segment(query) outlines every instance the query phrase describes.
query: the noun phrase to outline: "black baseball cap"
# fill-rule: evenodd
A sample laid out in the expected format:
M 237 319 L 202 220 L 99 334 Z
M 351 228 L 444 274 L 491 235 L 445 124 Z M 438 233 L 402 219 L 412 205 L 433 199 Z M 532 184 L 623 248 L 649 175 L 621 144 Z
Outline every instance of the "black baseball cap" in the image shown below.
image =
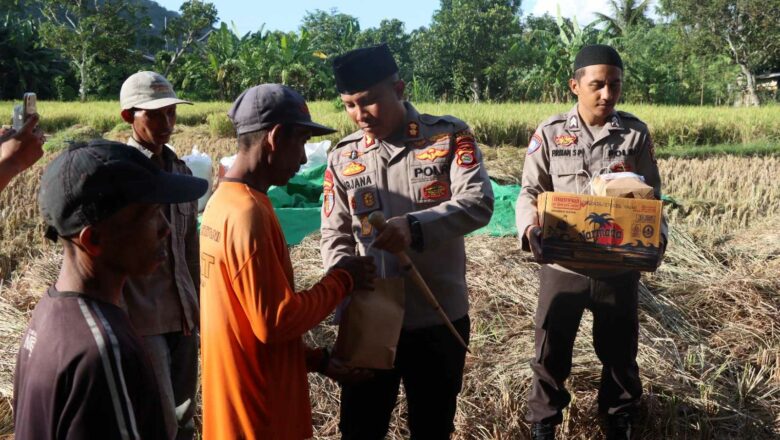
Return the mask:
M 383 44 L 356 49 L 335 57 L 333 61 L 333 68 L 337 89 L 340 94 L 352 94 L 364 91 L 399 71 L 397 64 L 387 44 Z
M 291 88 L 280 84 L 262 84 L 248 89 L 241 94 L 234 102 L 228 113 L 238 135 L 270 128 L 277 124 L 292 124 L 308 127 L 314 136 L 319 136 L 334 133 L 336 130 L 313 122 L 307 105 L 304 98 L 297 92 Z
M 67 237 L 77 234 L 86 226 L 98 223 L 133 203 L 165 204 L 180 203 L 196 200 L 207 191 L 208 184 L 206 180 L 186 175 L 164 172 L 137 149 L 121 143 L 104 140 L 96 140 L 88 143 L 75 143 L 58 156 L 47 166 L 43 174 L 38 200 L 39 207 L 47 226 L 46 237 L 54 241 L 60 236 Z

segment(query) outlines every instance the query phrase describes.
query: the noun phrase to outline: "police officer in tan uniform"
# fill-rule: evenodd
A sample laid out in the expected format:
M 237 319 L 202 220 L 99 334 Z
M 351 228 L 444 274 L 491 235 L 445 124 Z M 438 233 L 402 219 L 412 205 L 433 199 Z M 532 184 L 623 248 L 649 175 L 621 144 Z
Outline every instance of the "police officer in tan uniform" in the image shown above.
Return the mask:
M 534 376 L 528 399 L 527 419 L 532 423 L 532 439 L 555 439 L 555 426 L 562 421 L 561 413 L 571 400 L 563 384 L 570 372 L 574 341 L 584 309 L 589 309 L 593 316 L 593 342 L 596 353 L 603 365 L 598 401 L 599 409 L 606 417 L 607 439 L 629 439 L 632 420 L 642 391 L 636 359 L 638 346 L 638 316 L 637 304 L 639 272 L 630 270 L 586 270 L 543 264 L 540 271 L 540 289 L 535 321 L 535 356 L 531 363 Z M 530 141 L 523 170 L 522 187 L 516 206 L 516 222 L 524 250 L 531 251 L 542 264 L 537 198 L 544 191 L 586 193 L 592 175 L 628 171 L 644 176 L 646 183 L 654 188 L 656 197 L 660 198 L 661 185 L 652 142 L 647 126 L 633 115 L 614 109 L 621 93 L 623 66 L 619 54 L 611 47 L 603 45 L 584 46 L 575 58 L 574 77 L 569 80 L 570 89 L 577 97 L 577 105 L 567 113 L 553 116 L 539 126 Z M 662 247 L 666 242 L 665 223 L 662 232 Z
M 404 82 L 398 79 L 398 68 L 387 46 L 381 45 L 351 51 L 334 59 L 334 71 L 339 92 L 348 114 L 360 129 L 340 141 L 329 155 L 324 184 L 321 250 L 325 268 L 330 268 L 347 255 L 374 255 L 378 267 L 384 267 L 385 277 L 404 276 L 393 253 L 406 250 L 458 332 L 467 342 L 469 334 L 468 302 L 465 275 L 466 264 L 464 235 L 487 224 L 492 214 L 494 198 L 487 173 L 482 163 L 482 155 L 468 126 L 455 117 L 421 114 L 403 98 Z M 405 280 L 405 315 L 393 370 L 378 372 L 367 382 L 342 385 L 340 428 L 344 439 L 372 440 L 385 438 L 401 380 L 407 395 L 409 428 L 413 439 L 448 439 L 453 431 L 457 396 L 461 389 L 465 352 L 412 282 Z M 368 214 L 380 210 L 388 220 L 386 229 L 380 233 L 368 223 Z

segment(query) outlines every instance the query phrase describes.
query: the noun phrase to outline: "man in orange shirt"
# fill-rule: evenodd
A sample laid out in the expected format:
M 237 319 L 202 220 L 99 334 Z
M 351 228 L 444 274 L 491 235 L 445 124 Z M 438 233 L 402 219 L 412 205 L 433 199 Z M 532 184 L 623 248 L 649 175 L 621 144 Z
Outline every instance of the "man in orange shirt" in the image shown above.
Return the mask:
M 206 207 L 200 232 L 201 250 L 201 343 L 202 355 L 203 435 L 205 439 L 304 439 L 313 437 L 307 371 L 319 371 L 332 376 L 341 373 L 325 352 L 307 349 L 301 336 L 324 319 L 351 290 L 372 288 L 375 269 L 371 257 L 345 258 L 309 291 L 294 291 L 294 276 L 285 238 L 266 192 L 271 185 L 285 185 L 306 160 L 304 144 L 313 135 L 329 134 L 335 131 L 312 122 L 304 99 L 291 88 L 275 84 L 265 84 L 248 89 L 234 103 L 228 114 L 238 133 L 238 153 L 235 161 Z

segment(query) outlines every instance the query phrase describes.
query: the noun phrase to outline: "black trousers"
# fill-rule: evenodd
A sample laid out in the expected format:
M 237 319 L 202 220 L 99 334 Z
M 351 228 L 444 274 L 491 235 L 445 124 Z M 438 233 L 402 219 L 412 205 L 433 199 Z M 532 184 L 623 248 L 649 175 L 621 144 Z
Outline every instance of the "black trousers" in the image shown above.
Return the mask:
M 557 424 L 562 421 L 562 411 L 569 403 L 572 398 L 563 385 L 571 370 L 573 346 L 583 312 L 588 308 L 593 314 L 593 343 L 595 351 L 602 364 L 601 382 L 598 397 L 599 412 L 610 414 L 634 412 L 642 392 L 636 359 L 638 348 L 638 285 L 640 274 L 634 271 L 614 277 L 596 279 L 557 270 L 544 265 L 540 272 L 540 289 L 535 321 L 535 358 L 530 362 L 534 376 L 528 399 L 527 420 L 531 422 L 551 422 Z
M 383 440 L 388 430 L 391 414 L 395 406 L 400 384 L 403 380 L 408 406 L 408 422 L 412 440 L 428 440 L 449 439 L 454 429 L 453 422 L 456 410 L 457 396 L 461 390 L 466 351 L 450 333 L 444 325 L 401 332 L 393 370 L 380 371 L 370 380 L 359 384 L 342 386 L 341 398 L 340 427 L 343 440 Z M 452 322 L 460 335 L 468 344 L 470 331 L 470 320 L 467 316 Z

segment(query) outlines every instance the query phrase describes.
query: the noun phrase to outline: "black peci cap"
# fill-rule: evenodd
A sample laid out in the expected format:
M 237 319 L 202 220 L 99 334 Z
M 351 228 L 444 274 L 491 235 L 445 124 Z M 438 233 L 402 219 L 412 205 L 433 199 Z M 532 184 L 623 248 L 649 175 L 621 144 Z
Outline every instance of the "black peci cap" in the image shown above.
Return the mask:
M 336 57 L 333 61 L 333 67 L 337 89 L 340 94 L 350 94 L 363 91 L 398 72 L 398 67 L 386 43 L 374 46 L 366 47 L 353 50 Z
M 44 171 L 37 203 L 47 225 L 46 237 L 56 242 L 58 236 L 67 237 L 77 234 L 86 226 L 99 223 L 132 203 L 166 204 L 193 201 L 205 194 L 208 184 L 206 180 L 186 175 L 168 173 L 160 169 L 148 158 L 136 149 L 121 143 L 104 140 L 97 140 L 87 143 L 73 144 L 50 163 Z
M 334 133 L 334 129 L 313 122 L 307 105 L 303 97 L 297 92 L 291 88 L 280 84 L 262 84 L 248 89 L 241 94 L 234 102 L 228 113 L 238 135 L 266 129 L 278 124 L 291 124 L 304 126 L 310 129 L 314 136 L 324 135 Z
M 611 46 L 600 44 L 596 44 L 583 46 L 575 57 L 574 66 L 574 71 L 592 65 L 598 65 L 602 64 L 615 66 L 623 70 L 623 65 L 622 60 L 618 52 Z

